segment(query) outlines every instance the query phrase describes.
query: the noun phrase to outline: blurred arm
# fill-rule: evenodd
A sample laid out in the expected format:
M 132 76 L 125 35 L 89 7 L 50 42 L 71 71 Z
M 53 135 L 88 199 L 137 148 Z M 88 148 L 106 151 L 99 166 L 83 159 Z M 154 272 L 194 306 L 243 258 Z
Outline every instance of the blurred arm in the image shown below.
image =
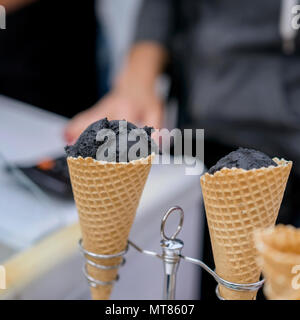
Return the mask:
M 0 5 L 4 6 L 7 12 L 9 13 L 19 9 L 37 0 L 0 0 Z
M 128 58 L 123 69 L 117 78 L 115 84 L 115 88 L 128 91 L 132 91 L 133 90 L 142 94 L 146 92 L 150 92 L 154 90 L 156 81 L 157 78 L 164 68 L 166 64 L 168 55 L 166 49 L 159 44 L 154 42 L 147 41 L 137 43 L 133 46 L 128 56 Z
M 163 71 L 168 59 L 168 53 L 174 27 L 174 7 L 173 0 L 144 0 L 139 16 L 136 28 L 134 43 L 131 49 L 126 63 L 117 80 L 116 85 L 126 86 L 128 82 L 138 85 L 139 89 L 143 86 L 146 90 L 154 89 L 155 82 L 159 74 Z
M 161 128 L 163 121 L 163 103 L 156 94 L 155 86 L 157 77 L 162 73 L 168 61 L 168 56 L 173 27 L 174 12 L 173 1 L 179 0 L 144 0 L 139 17 L 133 44 L 129 53 L 125 64 L 117 78 L 111 91 L 108 95 L 91 108 L 75 116 L 69 123 L 65 131 L 65 140 L 70 143 L 77 139 L 79 135 L 88 125 L 97 120 L 106 117 L 110 119 L 125 119 L 140 126 L 145 125 Z

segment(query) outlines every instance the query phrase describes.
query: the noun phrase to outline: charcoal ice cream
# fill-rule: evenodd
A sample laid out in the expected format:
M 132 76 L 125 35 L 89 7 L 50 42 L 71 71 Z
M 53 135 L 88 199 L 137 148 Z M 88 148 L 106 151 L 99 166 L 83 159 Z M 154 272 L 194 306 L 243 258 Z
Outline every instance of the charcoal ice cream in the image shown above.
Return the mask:
M 149 127 L 139 128 L 133 124 L 124 120 L 115 120 L 109 121 L 106 117 L 90 125 L 80 136 L 75 144 L 70 146 L 66 146 L 65 149 L 68 157 L 80 157 L 85 158 L 90 157 L 100 161 L 117 162 L 127 162 L 141 158 L 146 157 L 157 150 L 157 147 L 151 137 L 151 133 L 153 128 Z
M 219 160 L 214 166 L 209 169 L 208 173 L 213 174 L 217 171 L 221 170 L 223 168 L 241 168 L 246 170 L 257 169 L 264 167 L 275 166 L 276 168 L 277 164 L 271 158 L 262 152 L 256 150 L 244 148 L 240 148 L 230 153 L 224 157 Z

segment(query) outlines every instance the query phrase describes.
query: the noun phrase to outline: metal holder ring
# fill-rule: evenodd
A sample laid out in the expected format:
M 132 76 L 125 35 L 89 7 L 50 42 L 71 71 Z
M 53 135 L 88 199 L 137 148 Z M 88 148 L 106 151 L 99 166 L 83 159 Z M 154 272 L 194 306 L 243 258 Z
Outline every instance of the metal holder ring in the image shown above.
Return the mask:
M 83 273 L 91 287 L 96 287 L 100 285 L 104 286 L 113 284 L 120 279 L 118 274 L 115 279 L 111 281 L 102 281 L 94 278 L 89 275 L 87 269 L 87 265 L 91 265 L 93 267 L 98 268 L 96 269 L 109 270 L 116 269 L 122 266 L 126 263 L 126 259 L 122 256 L 127 253 L 129 247 L 127 243 L 125 250 L 115 254 L 106 255 L 100 254 L 96 254 L 85 249 L 84 248 L 82 239 L 80 239 L 79 242 L 79 247 L 80 251 L 84 257 L 86 263 L 85 264 L 83 268 Z M 113 265 L 109 266 L 100 264 L 93 261 L 87 258 L 88 257 L 96 259 L 110 259 L 115 258 L 122 257 L 122 259 L 120 263 Z
M 128 249 L 128 243 L 125 249 L 125 250 L 118 253 L 109 255 L 97 254 L 94 253 L 86 250 L 83 246 L 83 242 L 81 238 L 79 241 L 79 247 L 81 252 L 85 255 L 87 255 L 93 258 L 100 259 L 107 259 L 116 258 L 122 256 L 127 253 Z
M 252 291 L 256 291 L 260 289 L 264 283 L 265 280 L 263 279 L 259 281 L 254 283 L 240 284 L 230 282 L 220 278 L 220 281 L 217 281 L 219 286 L 220 284 L 229 289 L 236 291 L 242 291 L 247 292 Z
M 225 299 L 220 295 L 219 288 L 219 283 L 216 287 L 215 292 L 216 295 L 219 300 L 225 301 Z
M 171 207 L 163 217 L 162 219 L 160 232 L 163 240 L 174 240 L 181 230 L 183 225 L 184 219 L 184 213 L 182 208 L 178 206 L 173 206 L 175 207 Z M 166 236 L 165 231 L 165 225 L 168 218 L 173 212 L 179 212 L 180 214 L 180 220 L 177 229 L 173 234 L 171 237 Z
M 111 281 L 102 281 L 94 278 L 89 275 L 87 271 L 87 267 L 85 264 L 82 270 L 84 275 L 88 281 L 89 285 L 94 288 L 98 286 L 99 285 L 103 286 L 112 285 L 117 281 L 119 280 L 119 275 L 117 275 L 115 279 Z
M 262 286 L 264 282 L 264 279 L 259 281 L 255 283 L 243 284 L 238 284 L 229 282 L 221 278 L 224 283 L 222 283 L 223 286 L 229 289 L 236 291 L 245 292 L 254 291 L 258 291 Z M 215 291 L 216 295 L 219 300 L 227 300 L 223 298 L 220 293 L 219 290 L 220 283 L 217 284 Z
M 82 239 L 79 240 L 79 245 L 80 251 L 83 255 L 85 259 L 86 263 L 98 269 L 107 270 L 116 269 L 122 266 L 126 263 L 126 260 L 123 256 L 121 262 L 117 264 L 110 266 L 99 264 L 91 260 L 87 259 L 86 255 L 95 259 L 107 259 L 116 258 L 124 255 L 128 250 L 128 244 L 126 248 L 126 249 L 119 253 L 112 255 L 105 255 L 97 254 L 90 252 L 83 248 Z
M 93 261 L 86 259 L 85 258 L 86 263 L 93 267 L 94 267 L 98 269 L 105 270 L 109 270 L 116 269 L 120 267 L 125 265 L 126 261 L 126 260 L 123 256 L 122 259 L 120 263 L 118 264 L 114 264 L 116 265 L 109 266 L 98 264 Z
M 262 286 L 265 280 L 264 279 L 259 281 L 255 283 L 239 284 L 228 281 L 222 278 L 214 271 L 210 268 L 203 262 L 200 260 L 181 255 L 182 256 L 180 257 L 188 262 L 198 265 L 211 275 L 212 275 L 217 283 L 229 289 L 237 291 L 255 291 L 259 290 Z M 218 295 L 219 297 L 219 292 Z
M 247 284 L 244 284 L 235 284 L 231 283 L 231 287 L 224 285 L 227 288 L 232 290 L 246 292 L 253 291 L 257 291 L 261 288 L 264 283 L 265 280 L 264 279 L 254 283 L 248 284 L 247 283 L 248 286 L 246 290 L 244 286 Z M 216 295 L 219 300 L 227 300 L 221 296 L 219 289 L 220 284 L 219 283 L 216 287 L 215 291 Z M 225 281 L 224 279 L 223 281 Z M 234 284 L 234 288 L 233 286 Z

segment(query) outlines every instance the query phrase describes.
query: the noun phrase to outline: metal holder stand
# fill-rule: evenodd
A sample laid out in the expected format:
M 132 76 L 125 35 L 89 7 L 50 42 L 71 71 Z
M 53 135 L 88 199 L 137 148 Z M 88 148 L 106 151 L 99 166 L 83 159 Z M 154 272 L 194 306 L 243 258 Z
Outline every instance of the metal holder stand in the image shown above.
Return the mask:
M 94 278 L 89 275 L 88 274 L 87 269 L 87 265 L 90 265 L 94 267 L 99 269 L 106 270 L 116 269 L 122 266 L 126 263 L 126 259 L 123 256 L 127 253 L 128 249 L 128 244 L 125 250 L 116 254 L 108 255 L 95 254 L 84 249 L 82 241 L 80 238 L 79 243 L 79 247 L 80 251 L 84 257 L 86 262 L 83 268 L 83 273 L 91 287 L 96 287 L 99 285 L 111 285 L 115 282 L 119 280 L 119 275 L 117 275 L 116 279 L 111 281 L 101 281 Z M 98 264 L 88 258 L 101 259 L 108 259 L 120 257 L 122 256 L 122 259 L 120 263 L 112 266 L 109 266 Z
M 87 270 L 87 264 L 97 268 L 108 270 L 118 268 L 126 263 L 124 256 L 128 250 L 129 245 L 141 253 L 161 259 L 163 261 L 164 273 L 163 300 L 175 300 L 176 282 L 176 277 L 179 264 L 181 259 L 199 266 L 211 275 L 217 281 L 216 294 L 221 301 L 225 299 L 219 294 L 219 284 L 229 289 L 237 291 L 256 291 L 260 289 L 264 283 L 264 279 L 255 283 L 241 284 L 230 282 L 222 278 L 204 263 L 200 260 L 185 256 L 181 254 L 184 245 L 183 241 L 176 238 L 182 228 L 184 220 L 184 210 L 176 205 L 168 210 L 162 219 L 161 226 L 161 240 L 160 244 L 162 249 L 162 254 L 142 249 L 128 239 L 128 247 L 124 251 L 111 255 L 102 255 L 93 253 L 84 249 L 81 239 L 79 242 L 79 247 L 81 252 L 85 258 L 86 263 L 83 269 L 83 272 L 90 286 L 95 287 L 99 285 L 110 285 L 119 279 L 118 275 L 114 281 L 105 282 L 95 279 L 88 275 Z M 180 216 L 180 220 L 177 229 L 171 237 L 166 236 L 165 231 L 165 225 L 168 218 L 173 212 L 179 212 Z M 96 263 L 88 258 L 101 259 L 107 259 L 119 257 L 123 257 L 121 263 L 113 266 L 107 266 Z

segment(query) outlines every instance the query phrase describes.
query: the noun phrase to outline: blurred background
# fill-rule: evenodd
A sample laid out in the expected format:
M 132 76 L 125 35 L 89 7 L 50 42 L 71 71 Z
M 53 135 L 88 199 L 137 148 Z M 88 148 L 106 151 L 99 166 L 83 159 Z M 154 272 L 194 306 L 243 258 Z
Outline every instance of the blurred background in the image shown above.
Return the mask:
M 279 215 L 278 222 L 300 225 L 299 175 L 300 169 L 300 108 L 300 85 L 299 33 L 291 25 L 292 7 L 298 4 L 297 0 L 256 0 L 252 2 L 211 0 L 97 0 L 93 1 L 23 0 L 0 0 L 7 12 L 7 30 L 0 30 L 0 252 L 0 263 L 7 268 L 7 290 L 0 290 L 0 299 L 89 299 L 89 290 L 81 271 L 82 260 L 76 247 L 80 234 L 64 153 L 64 146 L 73 143 L 88 125 L 102 118 L 125 119 L 139 125 L 148 125 L 156 128 L 205 129 L 205 165 L 208 169 L 223 156 L 240 146 L 261 150 L 271 156 L 283 157 L 294 162 L 294 166 Z M 152 168 L 132 232 L 132 239 L 145 248 L 159 250 L 159 230 L 161 215 L 172 205 L 181 205 L 187 214 L 182 237 L 187 255 L 200 258 L 213 267 L 213 262 L 201 196 L 199 176 L 186 176 L 185 165 L 159 165 Z M 162 288 L 162 267 L 159 261 L 129 251 L 127 265 L 120 271 L 121 278 L 114 291 L 112 299 L 159 299 Z M 214 281 L 201 274 L 195 266 L 182 265 L 179 274 L 178 299 L 214 299 Z M 189 156 L 195 155 L 196 141 L 191 137 L 194 148 Z

